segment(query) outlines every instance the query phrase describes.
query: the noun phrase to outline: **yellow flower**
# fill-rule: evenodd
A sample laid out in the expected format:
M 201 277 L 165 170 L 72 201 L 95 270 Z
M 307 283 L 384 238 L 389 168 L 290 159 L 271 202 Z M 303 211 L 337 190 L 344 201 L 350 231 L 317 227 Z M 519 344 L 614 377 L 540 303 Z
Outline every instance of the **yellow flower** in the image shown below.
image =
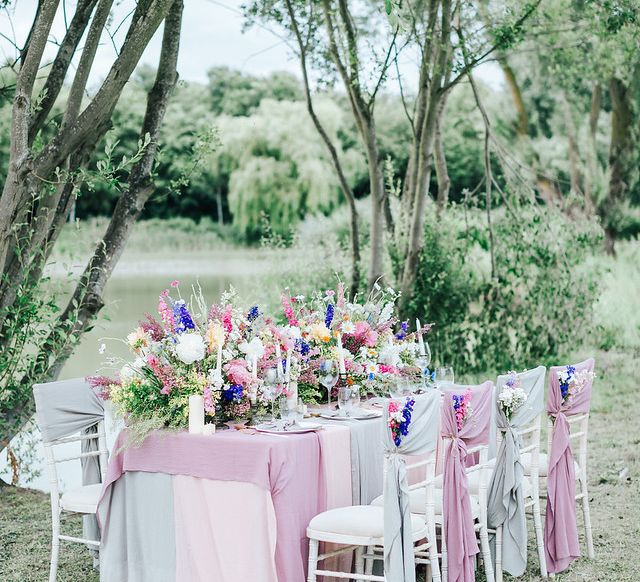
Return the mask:
M 211 321 L 208 326 L 205 338 L 211 352 L 214 348 L 215 349 L 224 344 L 225 334 L 224 329 L 220 323 L 215 321 Z
M 331 332 L 322 322 L 318 322 L 311 325 L 310 330 L 310 335 L 314 340 L 319 341 L 328 342 L 331 337 Z

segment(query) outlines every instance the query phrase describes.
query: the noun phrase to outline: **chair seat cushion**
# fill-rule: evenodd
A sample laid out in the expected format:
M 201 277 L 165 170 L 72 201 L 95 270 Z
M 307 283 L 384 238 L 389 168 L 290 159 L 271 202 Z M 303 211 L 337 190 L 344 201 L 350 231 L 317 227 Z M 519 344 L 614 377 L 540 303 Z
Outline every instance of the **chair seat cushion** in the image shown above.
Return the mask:
M 540 452 L 539 455 L 539 477 L 546 477 L 548 474 L 548 457 L 546 453 Z M 522 453 L 521 458 L 522 462 L 525 469 L 525 475 L 531 475 L 531 461 L 532 457 L 531 453 Z M 574 459 L 574 467 L 577 479 L 580 468 L 578 464 Z
M 66 511 L 89 514 L 95 514 L 102 489 L 102 483 L 89 485 L 70 490 L 62 495 L 60 501 L 61 508 Z
M 384 519 L 382 507 L 361 505 L 355 506 L 338 508 L 326 511 L 314 517 L 308 527 L 309 537 L 313 537 L 313 532 L 322 532 L 328 534 L 334 534 L 367 538 L 384 538 Z M 421 539 L 426 533 L 425 522 L 418 516 L 412 514 L 411 518 L 414 540 Z
M 410 491 L 410 511 L 415 514 L 424 515 L 426 510 L 426 489 L 423 487 Z M 442 516 L 442 490 L 434 488 L 433 496 L 434 506 L 434 513 L 439 523 L 438 516 Z M 478 518 L 480 514 L 480 508 L 476 495 L 470 495 L 471 507 L 472 515 L 474 519 Z M 382 507 L 384 503 L 384 497 L 381 495 L 372 501 L 372 505 Z

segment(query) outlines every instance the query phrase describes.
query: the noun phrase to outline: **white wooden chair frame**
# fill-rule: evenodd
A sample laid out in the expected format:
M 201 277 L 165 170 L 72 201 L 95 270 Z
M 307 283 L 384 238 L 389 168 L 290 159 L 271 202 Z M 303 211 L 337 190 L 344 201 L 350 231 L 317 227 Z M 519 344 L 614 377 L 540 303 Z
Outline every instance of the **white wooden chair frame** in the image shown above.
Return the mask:
M 525 512 L 531 508 L 533 519 L 541 577 L 547 578 L 546 557 L 545 559 L 543 528 L 541 517 L 539 476 L 539 463 L 541 428 L 541 421 L 542 415 L 538 415 L 532 422 L 516 431 L 523 441 L 528 440 L 528 444 L 524 444 L 520 449 L 520 454 L 530 453 L 530 463 L 528 467 L 531 488 L 524 497 Z M 490 530 L 496 534 L 496 582 L 502 582 L 503 578 L 502 559 L 502 542 L 503 526 L 499 526 L 494 530 Z M 502 434 L 499 429 L 497 437 L 499 448 L 502 438 Z
M 475 472 L 480 472 L 480 476 L 478 482 L 478 491 L 477 496 L 469 493 L 470 497 L 476 497 L 479 505 L 479 516 L 474 519 L 474 528 L 480 540 L 481 554 L 484 565 L 487 582 L 494 582 L 495 577 L 489 542 L 489 532 L 487 520 L 488 504 L 488 484 L 490 472 L 492 469 L 488 457 L 488 445 L 478 445 L 467 450 L 468 455 L 479 453 L 479 462 L 469 467 L 465 467 L 465 472 L 467 477 Z M 448 578 L 447 547 L 446 549 L 444 521 L 443 516 L 437 516 L 442 517 L 443 523 L 439 524 L 441 529 L 442 539 L 442 574 L 443 582 L 447 582 Z
M 60 532 L 60 520 L 63 509 L 61 502 L 56 464 L 84 458 L 98 457 L 101 473 L 104 477 L 106 473 L 108 458 L 104 420 L 97 422 L 97 433 L 83 433 L 43 442 L 49 477 L 52 521 L 52 546 L 49 582 L 56 582 L 60 545 L 60 541 L 65 541 L 85 544 L 99 549 L 100 541 L 65 535 Z M 98 450 L 78 453 L 56 459 L 53 448 L 61 444 L 86 441 L 98 440 Z
M 332 534 L 326 531 L 318 532 L 308 528 L 307 533 L 309 540 L 309 553 L 307 582 L 316 582 L 318 576 L 329 576 L 342 579 L 354 579 L 358 582 L 370 581 L 375 582 L 388 582 L 385 577 L 373 574 L 374 560 L 384 560 L 383 554 L 384 538 L 367 537 L 356 535 Z M 430 523 L 425 522 L 425 529 L 420 531 L 414 542 L 419 542 L 414 548 L 414 555 L 429 556 L 429 561 L 432 565 L 432 581 L 441 582 L 438 564 L 437 547 L 435 540 L 435 522 L 433 518 Z M 436 459 L 435 454 L 431 458 L 407 465 L 407 470 L 424 465 L 426 469 L 426 480 L 409 488 L 414 489 L 423 484 L 426 488 L 426 505 L 434 515 L 433 486 Z M 318 569 L 318 563 L 329 558 L 349 552 L 355 551 L 355 574 Z M 347 546 L 319 555 L 319 545 L 320 541 L 337 544 Z M 387 464 L 385 460 L 384 471 L 386 480 Z

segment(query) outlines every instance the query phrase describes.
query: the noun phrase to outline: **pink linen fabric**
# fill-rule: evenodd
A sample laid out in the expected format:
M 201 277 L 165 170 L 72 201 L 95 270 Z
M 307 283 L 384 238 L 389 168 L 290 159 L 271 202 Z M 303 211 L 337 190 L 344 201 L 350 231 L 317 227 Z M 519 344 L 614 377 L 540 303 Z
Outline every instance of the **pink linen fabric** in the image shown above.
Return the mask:
M 469 582 L 475 580 L 474 557 L 479 551 L 475 533 L 465 470 L 467 447 L 488 443 L 490 432 L 493 382 L 489 381 L 477 386 L 458 386 L 454 389 L 444 392 L 441 413 L 441 435 L 444 440 L 443 505 L 443 522 L 447 549 L 448 577 L 449 582 Z M 458 430 L 451 395 L 464 393 L 469 387 L 473 393 L 471 401 L 472 415 L 470 419 Z
M 216 481 L 238 481 L 251 483 L 270 492 L 277 523 L 275 559 L 278 582 L 299 582 L 306 578 L 308 546 L 306 527 L 311 519 L 326 508 L 327 488 L 321 461 L 322 442 L 318 433 L 282 436 L 261 434 L 249 434 L 236 431 L 222 431 L 211 436 L 193 435 L 186 432 L 175 433 L 159 432 L 150 435 L 140 447 L 121 450 L 126 440 L 126 433 L 119 434 L 114 450 L 120 452 L 111 457 L 102 494 L 102 500 L 110 487 L 125 471 L 139 471 L 187 476 Z M 109 527 L 107 511 L 106 516 L 100 525 L 102 529 Z
M 263 582 L 278 582 L 275 560 L 277 533 L 277 523 L 270 492 L 252 483 L 233 481 L 216 481 L 188 476 L 176 475 L 171 478 L 173 482 L 175 517 L 176 563 L 176 582 L 208 582 L 212 580 L 251 580 Z M 247 559 L 248 552 L 251 559 Z
M 589 382 L 580 393 L 563 402 L 558 373 L 563 370 L 564 366 L 551 367 L 548 382 L 547 412 L 553 421 L 553 430 L 548 465 L 546 514 L 545 519 L 545 552 L 548 571 L 552 573 L 563 572 L 580 554 L 576 519 L 575 496 L 576 490 L 574 461 L 570 439 L 570 429 L 567 416 L 589 412 L 593 384 Z M 593 371 L 595 362 L 593 357 L 575 365 L 576 371 L 588 370 Z

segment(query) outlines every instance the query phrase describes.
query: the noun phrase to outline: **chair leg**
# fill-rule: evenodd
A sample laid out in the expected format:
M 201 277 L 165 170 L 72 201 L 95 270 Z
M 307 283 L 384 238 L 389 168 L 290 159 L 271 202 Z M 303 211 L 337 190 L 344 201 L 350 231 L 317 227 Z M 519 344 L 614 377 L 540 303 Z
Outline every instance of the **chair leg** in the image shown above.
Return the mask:
M 438 554 L 437 540 L 435 526 L 430 533 L 430 544 L 428 553 L 430 562 L 427 566 L 430 573 L 432 582 L 441 582 L 441 575 Z M 429 581 L 428 571 L 425 580 Z
M 371 575 L 373 571 L 374 559 L 372 558 L 367 557 L 366 559 L 365 557 L 365 569 L 364 573 L 368 575 Z M 373 555 L 375 547 L 373 546 L 368 546 L 366 550 L 367 555 Z
M 51 558 L 50 569 L 49 582 L 56 582 L 60 544 L 60 541 L 57 533 L 53 535 L 52 541 Z
M 355 549 L 355 574 L 364 574 L 364 548 L 361 546 Z M 356 582 L 363 582 L 361 578 L 356 578 Z
M 442 582 L 448 582 L 448 561 L 446 541 L 444 531 L 444 527 L 441 530 L 441 540 L 442 548 L 441 552 L 442 562 Z
M 538 490 L 536 489 L 533 494 L 533 505 L 532 509 L 533 515 L 534 529 L 538 554 L 540 573 L 542 578 L 548 578 L 544 545 L 543 527 L 541 517 L 540 498 Z
M 488 533 L 486 526 L 481 526 L 480 531 L 480 541 L 482 556 L 484 564 L 487 582 L 494 582 L 494 571 L 489 542 Z
M 588 557 L 592 560 L 595 556 L 591 524 L 588 492 L 586 480 L 580 479 L 580 486 L 582 495 L 582 506 L 585 529 L 585 534 L 587 545 L 587 549 Z
M 496 526 L 496 551 L 495 574 L 495 578 L 496 582 L 502 582 L 503 578 L 502 561 L 502 547 L 503 525 Z
M 310 539 L 309 544 L 308 572 L 307 582 L 316 582 L 317 578 L 316 574 L 319 545 L 318 540 L 314 539 Z

